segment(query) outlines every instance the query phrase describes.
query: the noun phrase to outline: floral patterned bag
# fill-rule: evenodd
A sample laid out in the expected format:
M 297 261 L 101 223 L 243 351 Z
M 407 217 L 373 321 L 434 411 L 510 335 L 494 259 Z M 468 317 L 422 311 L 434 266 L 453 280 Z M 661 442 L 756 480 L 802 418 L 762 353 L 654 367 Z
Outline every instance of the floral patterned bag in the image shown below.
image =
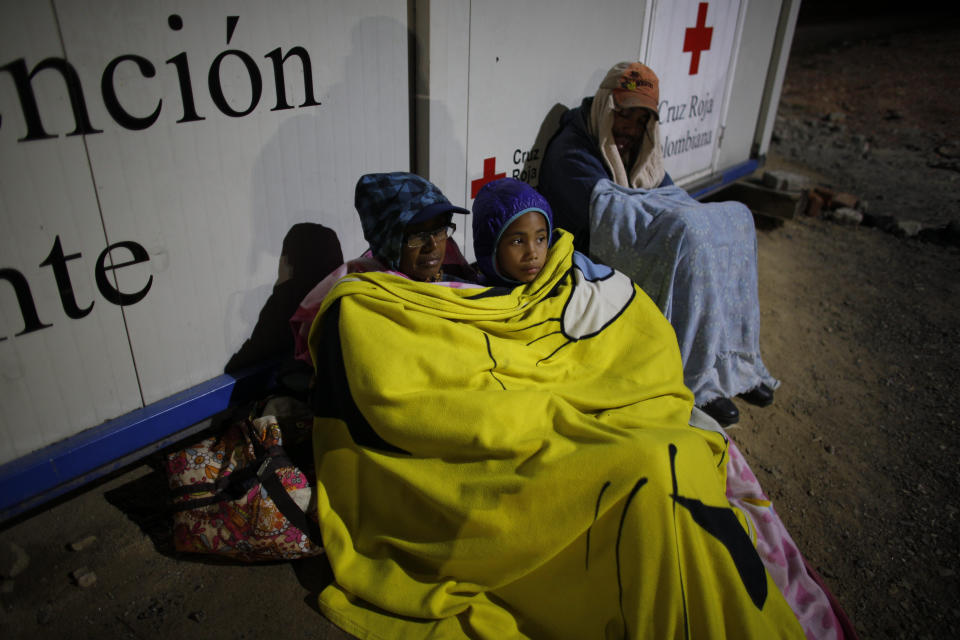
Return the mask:
M 273 414 L 235 422 L 220 434 L 169 454 L 166 459 L 169 486 L 173 497 L 173 544 L 177 551 L 223 555 L 246 562 L 288 560 L 318 555 L 323 553 L 314 500 L 313 481 L 291 458 L 284 449 L 280 423 Z M 310 452 L 310 421 L 294 419 L 283 427 L 295 437 L 288 442 L 288 448 Z M 312 469 L 311 454 L 300 466 Z

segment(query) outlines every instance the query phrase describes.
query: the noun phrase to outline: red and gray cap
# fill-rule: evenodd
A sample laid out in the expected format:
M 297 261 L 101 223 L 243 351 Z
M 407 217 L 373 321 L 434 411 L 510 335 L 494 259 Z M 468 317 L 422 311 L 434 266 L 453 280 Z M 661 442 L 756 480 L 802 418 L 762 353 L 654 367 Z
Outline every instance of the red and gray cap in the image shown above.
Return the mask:
M 659 118 L 658 110 L 659 102 L 659 81 L 657 76 L 649 67 L 639 62 L 620 62 L 612 67 L 599 87 L 611 91 L 616 105 L 621 108 L 642 107 L 649 109 Z

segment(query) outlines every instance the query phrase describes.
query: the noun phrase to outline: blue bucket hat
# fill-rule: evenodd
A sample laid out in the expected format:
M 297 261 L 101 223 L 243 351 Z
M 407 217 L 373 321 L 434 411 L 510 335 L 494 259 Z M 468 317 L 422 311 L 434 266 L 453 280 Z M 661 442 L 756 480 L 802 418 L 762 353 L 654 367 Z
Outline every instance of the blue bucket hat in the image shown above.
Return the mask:
M 355 206 L 359 214 L 364 236 L 375 256 L 383 261 L 393 270 L 398 268 L 405 228 L 411 224 L 415 224 L 445 213 L 455 213 L 470 214 L 469 210 L 453 205 L 435 185 L 420 176 L 405 172 L 366 174 L 358 180 L 355 191 Z
M 473 217 L 472 221 L 474 250 L 478 265 L 487 283 L 515 285 L 520 283 L 498 272 L 496 252 L 501 236 L 514 220 L 531 211 L 539 212 L 546 218 L 548 237 L 552 243 L 553 219 L 552 211 L 546 199 L 529 184 L 513 178 L 502 178 L 486 184 L 478 193 L 473 205 Z

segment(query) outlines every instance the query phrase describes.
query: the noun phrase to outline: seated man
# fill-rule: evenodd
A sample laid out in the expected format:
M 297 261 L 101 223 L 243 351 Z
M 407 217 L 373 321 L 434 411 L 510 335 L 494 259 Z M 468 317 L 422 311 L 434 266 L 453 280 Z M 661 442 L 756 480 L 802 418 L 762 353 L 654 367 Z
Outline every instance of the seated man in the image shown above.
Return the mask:
M 609 71 L 595 95 L 564 115 L 558 132 L 545 151 L 539 188 L 553 208 L 557 226 L 573 232 L 578 250 L 627 274 L 650 296 L 675 328 L 683 360 L 685 384 L 694 392 L 696 404 L 725 426 L 737 422 L 740 414 L 730 398 L 737 395 L 758 406 L 770 405 L 779 382 L 769 374 L 760 356 L 755 229 L 749 208 L 737 202 L 701 204 L 675 185 L 664 170 L 658 121 L 659 83 L 653 71 L 639 62 L 620 62 Z

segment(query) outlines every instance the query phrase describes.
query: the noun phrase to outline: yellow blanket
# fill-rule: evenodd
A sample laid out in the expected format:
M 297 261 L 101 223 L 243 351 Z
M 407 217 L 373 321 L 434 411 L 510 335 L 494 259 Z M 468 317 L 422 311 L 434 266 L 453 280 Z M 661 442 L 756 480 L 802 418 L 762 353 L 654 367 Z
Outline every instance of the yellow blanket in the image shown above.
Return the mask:
M 319 595 L 322 611 L 341 628 L 362 638 L 757 638 L 802 637 L 800 626 L 758 558 L 744 517 L 725 500 L 726 441 L 721 434 L 688 426 L 693 397 L 685 386 L 675 334 L 653 303 L 621 273 L 604 271 L 573 252 L 570 235 L 560 234 L 538 279 L 517 289 L 451 289 L 376 273 L 354 274 L 335 286 L 313 326 L 309 343 L 319 377 L 315 433 L 320 525 L 335 581 Z

